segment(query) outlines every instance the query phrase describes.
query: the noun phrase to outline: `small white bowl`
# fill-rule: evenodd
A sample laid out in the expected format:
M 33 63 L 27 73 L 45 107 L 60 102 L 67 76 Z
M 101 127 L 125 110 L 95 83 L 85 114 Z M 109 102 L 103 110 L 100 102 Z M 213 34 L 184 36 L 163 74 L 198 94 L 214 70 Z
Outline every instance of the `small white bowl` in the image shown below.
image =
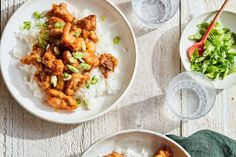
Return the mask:
M 143 149 L 148 152 L 148 154 L 152 155 L 156 153 L 160 148 L 165 147 L 169 147 L 173 154 L 173 157 L 190 157 L 190 155 L 178 144 L 174 141 L 164 135 L 155 132 L 144 130 L 125 130 L 99 140 L 92 145 L 85 151 L 81 157 L 93 157 L 102 156 L 108 154 L 117 149 L 131 149 L 137 152 L 137 153 L 142 151 Z
M 1 38 L 1 49 L 0 58 L 1 70 L 4 81 L 10 93 L 23 108 L 40 118 L 56 123 L 71 124 L 83 122 L 96 118 L 109 111 L 112 107 L 116 105 L 121 98 L 126 94 L 128 89 L 133 81 L 137 65 L 137 46 L 135 36 L 130 25 L 124 15 L 117 7 L 106 0 L 101 0 L 97 1 L 91 0 L 49 0 L 45 1 L 39 0 L 30 0 L 25 3 L 16 11 L 7 24 Z M 11 53 L 12 50 L 17 43 L 14 32 L 18 31 L 23 22 L 32 18 L 32 14 L 36 11 L 41 11 L 50 10 L 52 3 L 63 3 L 61 2 L 67 3 L 69 11 L 80 9 L 89 9 L 99 17 L 102 15 L 106 15 L 106 23 L 103 24 L 110 28 L 111 35 L 119 35 L 121 39 L 119 45 L 127 50 L 122 55 L 119 66 L 119 73 L 122 77 L 121 87 L 118 93 L 108 96 L 103 97 L 100 101 L 96 101 L 97 104 L 89 111 L 79 109 L 71 113 L 60 111 L 56 111 L 51 107 L 42 103 L 43 100 L 33 96 L 33 90 L 32 92 L 26 84 L 25 86 L 23 78 L 25 76 L 18 66 L 20 65 L 19 60 L 14 58 Z
M 217 11 L 211 11 L 213 12 L 208 12 L 201 15 L 193 19 L 185 28 L 182 34 L 180 41 L 180 54 L 182 62 L 186 70 L 187 71 L 191 71 L 191 65 L 187 55 L 187 51 L 189 47 L 191 47 L 194 43 L 194 42 L 188 39 L 188 36 L 199 32 L 197 25 L 202 23 L 204 22 L 208 22 L 210 23 L 213 19 Z M 232 12 L 226 11 L 224 11 L 221 16 L 219 20 L 223 27 L 225 27 L 229 28 L 232 32 L 236 32 L 236 14 Z M 223 80 L 218 80 L 212 81 L 213 84 L 216 89 L 224 89 L 229 88 L 235 85 L 236 85 L 236 73 L 234 73 L 229 75 Z

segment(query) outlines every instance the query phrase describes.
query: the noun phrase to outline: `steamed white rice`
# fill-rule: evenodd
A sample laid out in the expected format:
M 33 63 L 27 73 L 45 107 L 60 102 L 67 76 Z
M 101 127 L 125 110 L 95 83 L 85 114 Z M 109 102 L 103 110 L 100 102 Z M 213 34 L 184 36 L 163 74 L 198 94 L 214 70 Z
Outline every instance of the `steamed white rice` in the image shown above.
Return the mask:
M 102 96 L 115 94 L 119 91 L 121 87 L 120 80 L 121 78 L 119 72 L 119 64 L 114 73 L 111 73 L 108 79 L 105 79 L 99 69 L 94 69 L 91 76 L 95 76 L 99 78 L 98 84 L 93 85 L 92 84 L 88 90 L 86 87 L 77 91 L 74 96 L 76 98 L 80 98 L 81 102 L 88 101 L 89 106 L 94 106 L 97 97 Z M 29 30 L 21 30 L 20 32 L 14 33 L 18 43 L 15 47 L 12 52 L 14 57 L 19 59 L 26 55 L 30 53 L 32 49 L 32 45 L 37 42 L 39 31 L 36 27 L 33 27 Z M 110 53 L 114 56 L 120 61 L 119 53 L 125 50 L 113 44 L 113 40 L 114 36 L 112 36 L 108 28 L 104 29 L 102 23 L 97 19 L 97 29 L 96 33 L 98 34 L 100 40 L 97 45 L 97 49 L 96 53 L 99 54 L 106 52 Z M 24 73 L 25 77 L 24 78 L 24 82 L 33 92 L 36 97 L 43 99 L 44 95 L 43 91 L 41 89 L 36 82 L 33 77 L 36 70 L 35 66 L 29 65 L 22 65 L 21 63 L 20 68 Z M 74 16 L 81 18 L 91 14 L 91 10 L 85 9 L 80 12 L 76 11 L 74 12 Z M 35 26 L 34 20 L 32 20 L 32 26 Z M 46 19 L 41 19 L 44 20 Z

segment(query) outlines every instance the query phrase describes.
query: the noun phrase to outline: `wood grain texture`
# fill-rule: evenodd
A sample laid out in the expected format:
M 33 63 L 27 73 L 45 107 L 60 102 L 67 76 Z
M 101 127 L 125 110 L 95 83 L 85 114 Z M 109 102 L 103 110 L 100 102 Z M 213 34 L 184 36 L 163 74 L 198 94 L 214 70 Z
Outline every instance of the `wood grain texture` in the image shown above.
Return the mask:
M 139 62 L 137 75 L 126 97 L 110 112 L 94 120 L 76 125 L 62 125 L 50 123 L 40 119 L 32 115 L 23 109 L 13 100 L 3 82 L 2 77 L 0 80 L 0 156 L 27 157 L 57 156 L 68 157 L 80 156 L 82 152 L 98 139 L 116 132 L 120 130 L 139 128 L 151 130 L 163 133 L 173 133 L 178 135 L 182 134 L 186 136 L 201 129 L 211 129 L 225 134 L 236 139 L 236 123 L 232 123 L 236 118 L 236 88 L 219 91 L 214 109 L 205 117 L 196 121 L 186 122 L 182 122 L 176 119 L 167 109 L 165 103 L 165 90 L 172 78 L 182 70 L 180 59 L 178 52 L 178 45 L 181 32 L 186 24 L 196 15 L 206 11 L 216 9 L 220 6 L 222 1 L 218 0 L 200 0 L 196 1 L 190 0 L 182 0 L 180 9 L 171 20 L 161 25 L 155 30 L 146 30 L 138 25 L 131 10 L 130 0 L 112 0 L 125 14 L 130 21 L 137 37 L 139 54 Z M 25 0 L 1 0 L 1 32 L 12 14 Z

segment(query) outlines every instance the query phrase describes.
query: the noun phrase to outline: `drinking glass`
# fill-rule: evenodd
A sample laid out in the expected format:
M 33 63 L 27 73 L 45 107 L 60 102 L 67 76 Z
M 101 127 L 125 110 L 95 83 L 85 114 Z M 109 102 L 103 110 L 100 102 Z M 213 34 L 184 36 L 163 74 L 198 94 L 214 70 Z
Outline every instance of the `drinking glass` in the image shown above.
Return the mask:
M 167 97 L 166 95 L 167 104 L 169 108 L 175 115 L 181 119 L 189 119 L 187 120 L 196 119 L 205 116 L 212 108 L 213 107 L 216 95 L 216 90 L 213 85 L 211 81 L 203 75 L 199 73 L 193 72 L 183 72 L 176 76 L 171 82 L 167 90 Z
M 135 13 L 138 18 L 143 24 L 149 28 L 155 28 L 161 23 L 168 21 L 177 11 L 179 7 L 180 1 L 181 0 L 132 0 L 132 6 Z

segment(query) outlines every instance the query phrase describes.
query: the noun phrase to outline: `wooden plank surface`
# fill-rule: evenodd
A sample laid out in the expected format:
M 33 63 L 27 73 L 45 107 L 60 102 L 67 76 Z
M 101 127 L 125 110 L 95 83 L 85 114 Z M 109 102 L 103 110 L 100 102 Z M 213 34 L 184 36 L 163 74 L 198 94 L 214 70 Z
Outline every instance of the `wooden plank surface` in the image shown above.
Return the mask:
M 131 7 L 128 0 L 112 0 L 125 14 L 130 21 L 137 37 L 139 53 L 139 63 L 145 62 L 147 64 L 139 64 L 136 78 L 128 94 L 113 110 L 97 119 L 77 125 L 60 125 L 47 122 L 36 117 L 27 112 L 18 105 L 10 95 L 5 86 L 1 76 L 0 80 L 0 156 L 15 156 L 19 157 L 44 156 L 58 156 L 69 157 L 78 156 L 88 147 L 94 142 L 102 137 L 116 132 L 120 130 L 137 128 L 141 128 L 156 131 L 164 134 L 169 133 L 186 136 L 201 129 L 211 129 L 227 135 L 236 139 L 236 123 L 232 122 L 236 119 L 236 88 L 219 91 L 215 105 L 212 111 L 205 117 L 195 121 L 186 122 L 182 122 L 177 119 L 170 113 L 166 107 L 164 99 L 166 87 L 172 78 L 182 70 L 180 59 L 178 52 L 178 44 L 181 32 L 186 24 L 195 16 L 209 10 L 217 9 L 221 4 L 222 0 L 200 0 L 196 1 L 190 0 L 182 0 L 180 9 L 171 20 L 161 25 L 155 30 L 146 30 L 136 25 L 136 21 L 132 21 L 134 16 L 131 11 Z M 9 18 L 14 12 L 25 0 L 1 0 L 1 33 Z

